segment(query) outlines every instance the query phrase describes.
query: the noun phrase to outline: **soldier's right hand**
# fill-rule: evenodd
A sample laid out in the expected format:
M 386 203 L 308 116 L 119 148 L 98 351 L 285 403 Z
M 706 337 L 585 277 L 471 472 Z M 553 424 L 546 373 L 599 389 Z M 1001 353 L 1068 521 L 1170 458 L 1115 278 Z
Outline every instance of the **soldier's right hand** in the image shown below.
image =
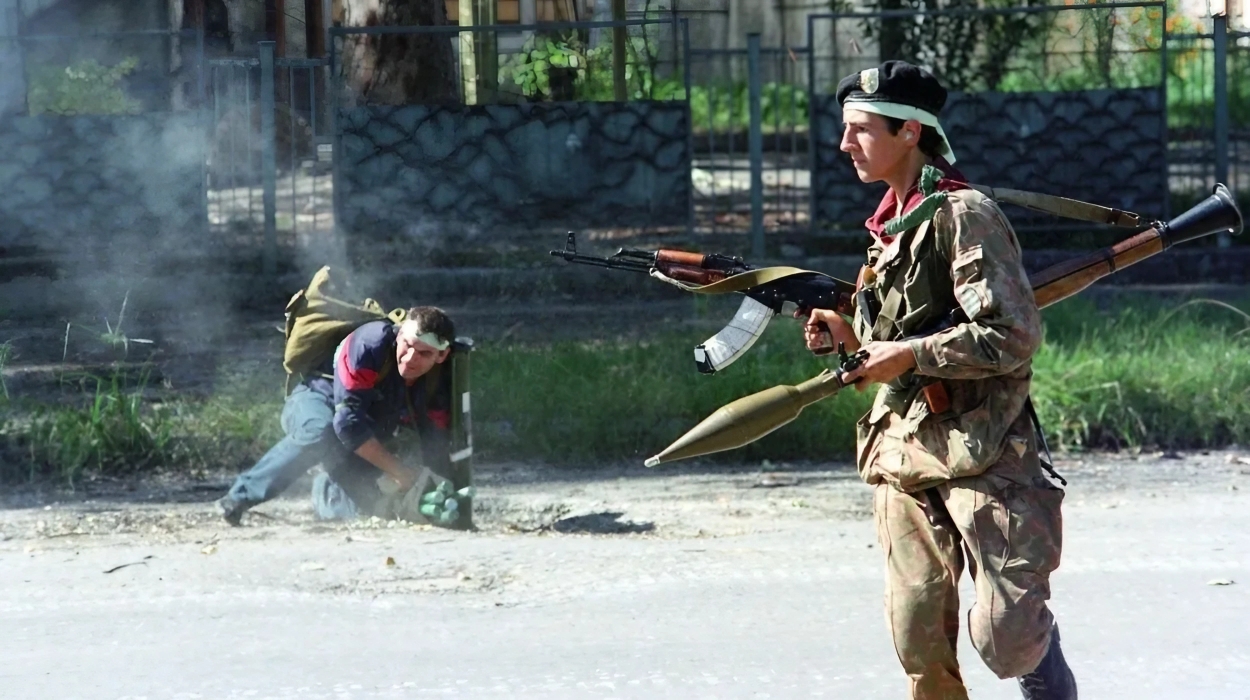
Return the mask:
M 400 492 L 406 492 L 415 486 L 418 475 L 417 472 L 407 468 L 401 468 L 398 472 L 390 475 L 393 480 L 398 484 Z
M 803 328 L 806 347 L 811 351 L 824 350 L 830 350 L 837 347 L 839 343 L 844 343 L 848 352 L 853 352 L 859 349 L 860 344 L 850 324 L 840 315 L 835 311 L 831 310 L 814 308 L 810 312 Z

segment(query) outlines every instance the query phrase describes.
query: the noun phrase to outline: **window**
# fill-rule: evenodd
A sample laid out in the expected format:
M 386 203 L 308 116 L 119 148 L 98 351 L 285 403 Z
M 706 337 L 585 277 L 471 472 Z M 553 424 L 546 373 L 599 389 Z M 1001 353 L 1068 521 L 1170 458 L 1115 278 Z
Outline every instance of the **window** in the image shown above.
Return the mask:
M 516 24 L 520 23 L 520 0 L 497 0 L 497 22 L 500 24 Z
M 574 0 L 536 0 L 536 22 L 575 21 L 582 18 L 577 11 Z
M 496 23 L 501 24 L 518 24 L 520 20 L 520 0 L 496 0 Z M 444 0 L 449 24 L 459 24 L 459 10 L 460 0 Z M 463 0 L 469 3 L 473 0 Z

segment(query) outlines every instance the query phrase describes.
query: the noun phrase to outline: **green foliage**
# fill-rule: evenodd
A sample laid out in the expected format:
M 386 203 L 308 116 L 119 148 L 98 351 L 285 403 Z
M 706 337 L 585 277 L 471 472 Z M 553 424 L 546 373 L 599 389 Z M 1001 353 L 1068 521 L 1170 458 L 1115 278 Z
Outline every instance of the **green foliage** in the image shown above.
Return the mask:
M 24 462 L 22 470 L 0 472 L 0 481 L 49 478 L 73 484 L 87 474 L 116 476 L 157 469 L 197 470 L 247 467 L 281 436 L 277 420 L 281 409 L 280 378 L 277 374 L 261 388 L 256 381 L 228 380 L 220 394 L 203 400 L 187 397 L 157 400 L 145 374 L 132 384 L 120 368 L 102 376 L 88 375 L 77 382 L 66 380 L 63 388 L 83 387 L 81 395 L 68 394 L 57 401 L 14 400 L 0 416 L 0 452 L 10 458 L 0 463 Z
M 66 67 L 40 67 L 32 70 L 28 91 L 28 107 L 31 115 L 46 113 L 64 115 L 91 114 L 135 114 L 141 112 L 141 103 L 127 95 L 120 81 L 138 67 L 138 58 L 128 57 L 112 66 L 103 66 L 91 58 Z
M 691 111 L 693 128 L 696 132 L 738 130 L 743 131 L 749 129 L 749 90 L 746 82 L 740 81 L 734 83 L 710 86 L 691 86 Z M 770 81 L 761 86 L 761 127 L 764 132 L 788 130 L 792 129 L 805 130 L 809 122 L 809 95 L 804 87 Z
M 1015 56 L 1048 33 L 1053 15 L 1046 13 L 1018 13 L 993 15 L 930 15 L 919 21 L 909 18 L 875 18 L 862 21 L 861 26 L 865 35 L 878 42 L 882 59 L 907 59 L 929 66 L 948 88 L 954 90 L 996 90 Z M 953 0 L 943 4 L 941 9 L 1012 7 L 1045 5 L 1044 0 L 987 0 L 983 3 L 972 0 Z M 933 0 L 871 0 L 868 6 L 875 10 L 914 10 L 918 12 L 938 9 Z
M 499 71 L 500 85 L 514 85 L 524 97 L 560 101 L 609 101 L 614 99 L 612 44 L 607 41 L 591 49 L 575 30 L 553 36 L 536 34 L 526 41 L 521 50 L 502 61 Z M 625 82 L 628 100 L 665 100 L 684 99 L 684 85 L 678 80 L 658 79 L 655 74 L 656 53 L 654 44 L 649 38 L 630 36 L 626 44 Z
M 1214 50 L 1210 39 L 1198 41 L 1173 41 L 1168 44 L 1168 126 L 1175 129 L 1212 129 L 1215 111 Z M 1227 62 L 1227 96 L 1230 122 L 1234 125 L 1250 124 L 1250 52 L 1230 38 Z

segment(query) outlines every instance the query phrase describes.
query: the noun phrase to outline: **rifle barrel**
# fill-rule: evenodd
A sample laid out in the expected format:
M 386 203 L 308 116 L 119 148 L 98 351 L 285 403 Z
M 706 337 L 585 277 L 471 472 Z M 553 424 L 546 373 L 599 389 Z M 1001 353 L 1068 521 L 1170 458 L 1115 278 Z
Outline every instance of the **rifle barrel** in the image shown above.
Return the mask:
M 618 269 L 639 272 L 649 272 L 652 266 L 650 263 L 626 258 L 603 258 L 572 253 L 565 251 L 549 251 L 552 256 L 559 257 L 568 262 L 602 267 L 612 269 Z

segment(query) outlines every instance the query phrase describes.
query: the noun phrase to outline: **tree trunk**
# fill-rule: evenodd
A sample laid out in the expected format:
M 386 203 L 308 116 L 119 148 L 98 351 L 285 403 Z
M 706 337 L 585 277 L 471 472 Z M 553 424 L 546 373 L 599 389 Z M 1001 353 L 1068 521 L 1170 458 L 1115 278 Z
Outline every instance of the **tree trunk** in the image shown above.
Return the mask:
M 431 34 L 347 35 L 343 43 L 343 83 L 352 102 L 377 104 L 456 103 L 460 101 L 452 42 L 458 39 L 456 34 Z M 424 26 L 447 26 L 448 22 L 444 0 L 342 0 L 343 26 L 352 27 L 419 25 Z
M 880 22 L 879 39 L 879 61 L 884 62 L 890 60 L 916 60 L 912 57 L 905 56 L 907 41 L 907 30 L 905 20 L 898 18 L 882 18 Z M 902 0 L 879 0 L 879 9 L 885 11 L 894 10 L 911 9 L 913 4 Z

